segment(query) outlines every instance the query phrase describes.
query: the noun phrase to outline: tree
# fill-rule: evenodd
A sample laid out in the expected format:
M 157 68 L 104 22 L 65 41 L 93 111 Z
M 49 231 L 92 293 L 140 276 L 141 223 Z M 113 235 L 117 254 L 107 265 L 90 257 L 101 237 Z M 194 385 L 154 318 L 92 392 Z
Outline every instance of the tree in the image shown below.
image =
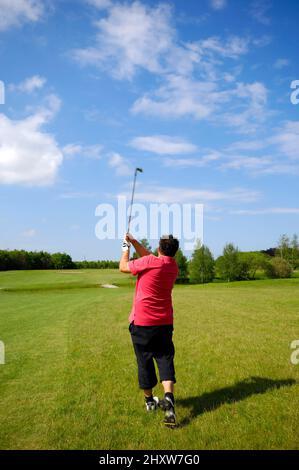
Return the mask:
M 74 267 L 74 265 L 72 259 L 69 254 L 63 253 L 55 253 L 51 255 L 52 262 L 55 269 L 70 269 Z
M 264 263 L 266 257 L 263 253 L 259 252 L 239 252 L 239 257 L 240 269 L 239 273 L 240 279 L 256 279 L 256 273 L 258 269 L 263 269 Z
M 261 250 L 261 253 L 269 256 L 274 257 L 276 255 L 277 249 L 278 248 L 270 248 L 266 250 Z
M 280 255 L 281 258 L 285 259 L 289 259 L 290 257 L 290 242 L 289 238 L 286 234 L 282 234 L 280 238 L 278 244 L 278 248 Z
M 217 271 L 220 277 L 228 282 L 240 279 L 241 275 L 242 267 L 240 261 L 239 251 L 237 247 L 236 247 L 231 243 L 227 243 L 224 248 L 222 256 L 219 257 L 216 262 Z
M 292 268 L 288 261 L 282 258 L 277 256 L 268 261 L 264 264 L 264 268 L 266 276 L 270 278 L 287 278 L 291 277 L 292 273 Z
M 179 274 L 177 280 L 178 283 L 183 283 L 188 281 L 188 262 L 186 257 L 183 253 L 181 249 L 178 249 L 178 250 L 175 256 L 175 259 L 178 265 L 179 270 Z
M 51 254 L 48 253 L 43 251 L 38 252 L 34 251 L 36 252 L 29 252 L 29 269 L 52 269 L 53 265 L 52 261 Z
M 291 241 L 291 264 L 294 270 L 295 269 L 299 266 L 299 248 L 298 235 L 296 234 L 294 234 Z
M 10 260 L 8 251 L 4 250 L 0 250 L 0 271 L 5 271 L 9 269 L 10 269 Z
M 149 244 L 148 240 L 144 238 L 140 240 L 140 243 L 147 251 L 151 252 L 152 250 L 151 246 Z M 139 256 L 137 252 L 135 251 L 131 259 L 135 259 L 139 258 Z
M 191 260 L 189 264 L 189 270 L 190 282 L 195 283 L 205 283 L 210 282 L 214 279 L 215 271 L 215 262 L 212 254 L 208 247 L 204 245 L 200 246 L 198 244 L 192 255 Z

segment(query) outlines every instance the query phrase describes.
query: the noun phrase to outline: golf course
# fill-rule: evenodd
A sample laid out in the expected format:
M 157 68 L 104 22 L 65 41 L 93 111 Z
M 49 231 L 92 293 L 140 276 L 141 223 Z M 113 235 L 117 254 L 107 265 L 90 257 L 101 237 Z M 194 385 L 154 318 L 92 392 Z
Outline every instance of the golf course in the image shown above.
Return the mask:
M 175 388 L 178 428 L 171 430 L 162 425 L 163 413 L 159 410 L 149 414 L 145 410 L 142 394 L 138 388 L 136 362 L 128 329 L 128 316 L 132 303 L 135 279 L 116 270 L 95 270 L 9 271 L 0 273 L 0 340 L 5 344 L 5 364 L 0 365 L 0 449 L 299 449 L 299 366 L 291 363 L 291 342 L 299 338 L 299 278 L 249 281 L 200 285 L 176 285 L 173 292 L 175 318 L 174 329 L 175 359 L 177 383 Z M 159 384 L 153 392 L 160 397 L 163 389 Z M 103 288 L 102 284 L 113 284 L 119 288 Z

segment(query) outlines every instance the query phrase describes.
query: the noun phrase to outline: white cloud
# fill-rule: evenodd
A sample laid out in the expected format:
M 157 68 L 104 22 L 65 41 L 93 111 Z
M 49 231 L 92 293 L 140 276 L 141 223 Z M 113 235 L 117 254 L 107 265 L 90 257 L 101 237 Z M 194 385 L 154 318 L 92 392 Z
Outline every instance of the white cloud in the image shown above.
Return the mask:
M 254 141 L 239 141 L 235 143 L 228 147 L 228 150 L 244 149 L 249 150 L 255 150 L 260 149 L 271 146 L 275 146 L 275 153 L 281 156 L 282 154 L 287 157 L 293 159 L 297 159 L 299 156 L 299 121 L 287 121 L 279 128 L 277 128 L 275 133 L 271 136 L 260 141 L 252 140 Z
M 214 36 L 200 41 L 196 43 L 200 51 L 207 53 L 211 53 L 225 57 L 235 59 L 242 55 L 246 54 L 248 51 L 250 40 L 248 37 L 230 36 L 226 41 L 216 36 Z
M 226 0 L 210 0 L 211 7 L 215 10 L 220 10 L 226 7 L 227 3 Z
M 232 109 L 219 116 L 218 120 L 224 124 L 224 125 L 234 127 L 237 132 L 244 133 L 252 133 L 257 131 L 261 123 L 264 123 L 269 114 L 267 107 L 268 91 L 264 84 L 260 82 L 255 82 L 253 83 L 238 83 L 236 88 L 231 93 L 237 100 L 232 103 Z
M 160 77 L 160 84 L 158 88 L 146 93 L 137 99 L 131 108 L 132 113 L 141 113 L 162 118 L 177 118 L 188 116 L 198 119 L 214 119 L 222 124 L 227 122 L 230 126 L 251 131 L 255 130 L 265 115 L 262 104 L 261 94 L 262 84 L 236 84 L 236 80 L 243 66 L 236 66 L 235 61 L 248 52 L 251 45 L 257 45 L 258 38 L 244 37 L 233 35 L 224 38 L 215 36 L 191 42 L 180 41 L 174 26 L 173 8 L 169 5 L 158 3 L 151 6 L 135 1 L 131 3 L 110 2 L 104 17 L 95 22 L 96 35 L 89 47 L 73 50 L 72 55 L 82 65 L 93 65 L 105 70 L 115 78 L 131 80 L 140 69 Z M 226 116 L 224 120 L 223 105 L 233 101 L 241 105 L 247 98 L 243 112 L 226 107 Z M 103 1 L 89 0 L 96 6 L 103 7 Z M 240 93 L 240 86 L 247 89 L 247 97 Z M 229 65 L 229 61 L 234 61 L 233 66 Z M 218 0 L 218 6 L 224 4 Z
M 287 121 L 282 128 L 277 131 L 277 133 L 268 139 L 267 142 L 270 145 L 278 146 L 280 152 L 287 157 L 293 159 L 299 159 L 299 121 Z
M 68 144 L 62 148 L 64 155 L 68 157 L 72 157 L 81 153 L 82 149 L 82 145 L 81 144 L 77 144 L 71 143 L 73 144 Z
M 18 26 L 26 22 L 35 22 L 41 19 L 44 11 L 43 1 L 39 0 L 0 0 L 0 31 L 4 31 L 14 26 Z
M 273 162 L 272 164 L 265 168 L 264 169 L 260 169 L 258 173 L 260 175 L 283 175 L 298 176 L 299 174 L 299 165 L 286 163 Z
M 189 202 L 199 203 L 217 201 L 253 202 L 259 199 L 260 193 L 256 191 L 242 188 L 233 188 L 226 191 L 222 191 L 206 189 L 195 189 L 175 187 L 170 187 L 154 185 L 153 186 L 143 187 L 145 186 L 140 187 L 135 196 L 136 201 L 164 203 L 173 203 L 178 202 L 182 203 Z M 129 193 L 122 195 L 129 197 Z
M 76 143 L 71 143 L 63 147 L 63 153 L 65 156 L 70 158 L 75 156 L 78 155 L 88 158 L 95 159 L 100 159 L 102 156 L 103 146 L 98 144 L 86 146 Z
M 197 158 L 165 158 L 163 164 L 164 162 L 164 166 L 174 168 L 200 167 L 204 167 L 221 158 L 221 156 L 220 152 L 219 152 L 213 151 L 215 152 L 212 152 Z
M 269 0 L 255 0 L 251 5 L 250 9 L 250 13 L 253 18 L 257 21 L 264 25 L 268 26 L 271 22 L 271 18 L 269 17 L 268 13 L 271 7 L 271 4 Z
M 260 140 L 244 140 L 237 141 L 228 146 L 222 153 L 222 160 L 219 169 L 245 170 L 254 175 L 276 175 L 280 174 L 298 176 L 299 172 L 299 121 L 287 121 L 271 135 Z M 249 152 L 254 152 L 254 155 L 243 155 L 235 152 L 244 151 Z M 259 150 L 263 150 L 264 155 L 255 155 Z
M 60 98 L 56 95 L 55 94 L 51 94 L 51 95 L 46 96 L 43 106 L 39 107 L 35 114 L 34 114 L 36 122 L 40 122 L 41 125 L 46 123 L 53 119 L 56 114 L 57 114 L 61 107 L 61 102 Z
M 221 151 L 210 149 L 204 155 L 190 158 L 164 158 L 163 162 L 164 166 L 175 168 L 184 168 L 213 166 L 216 170 L 224 170 L 243 171 L 252 176 L 273 175 L 286 175 L 299 176 L 299 121 L 287 121 L 270 136 L 265 136 L 260 140 L 249 140 L 245 139 L 234 142 Z M 259 155 L 261 149 L 264 153 Z M 245 154 L 241 153 L 244 151 L 248 152 Z
M 97 9 L 102 10 L 109 8 L 112 6 L 112 1 L 110 0 L 86 0 L 86 2 L 92 6 L 96 7 Z
M 138 137 L 134 138 L 131 142 L 131 146 L 137 149 L 161 155 L 170 155 L 192 153 L 198 149 L 195 145 L 180 138 L 164 135 L 155 135 L 151 136 Z
M 166 167 L 175 168 L 179 168 L 198 167 L 202 167 L 206 165 L 206 164 L 202 159 L 198 158 L 165 158 L 163 162 Z
M 32 237 L 36 236 L 37 232 L 36 229 L 32 228 L 30 229 L 28 229 L 21 233 L 23 234 L 20 234 L 24 237 L 28 238 L 32 238 Z
M 185 77 L 173 75 L 168 75 L 166 84 L 162 86 L 152 94 L 146 94 L 135 102 L 131 110 L 134 114 L 141 113 L 162 118 L 177 118 L 189 115 L 196 119 L 208 119 L 215 123 L 235 128 L 238 132 L 245 133 L 255 132 L 268 115 L 267 107 L 267 96 L 268 92 L 265 86 L 261 82 L 248 83 L 237 83 L 234 88 L 221 90 L 218 83 L 211 81 L 198 81 Z M 224 103 L 227 111 L 223 111 Z
M 0 114 L 0 183 L 5 184 L 20 184 L 41 186 L 50 184 L 54 182 L 58 169 L 62 162 L 63 158 L 62 152 L 53 136 L 43 130 L 44 125 L 52 118 L 58 110 L 60 105 L 60 100 L 54 96 L 50 96 L 47 100 L 47 107 L 41 108 L 33 114 L 22 120 L 12 120 L 3 114 Z
M 95 23 L 97 30 L 96 42 L 94 46 L 73 51 L 74 58 L 84 65 L 93 64 L 107 69 L 117 79 L 132 79 L 138 67 L 142 68 L 154 73 L 161 72 L 162 68 L 160 64 L 161 56 L 168 52 L 172 44 L 175 33 L 170 23 L 171 8 L 164 3 L 152 8 L 138 2 L 130 4 L 114 4 L 109 10 L 107 18 L 102 18 Z
M 268 167 L 272 165 L 273 161 L 270 157 L 257 157 L 239 156 L 235 156 L 230 158 L 222 164 L 220 168 L 229 169 L 244 169 L 252 171 L 259 171 L 265 167 Z
M 59 195 L 59 198 L 62 199 L 80 199 L 91 198 L 95 197 L 95 193 L 86 191 L 80 191 L 74 192 L 70 191 L 70 192 L 63 193 Z
M 274 64 L 274 68 L 279 69 L 281 69 L 290 65 L 290 61 L 288 59 L 282 58 L 280 58 L 276 60 Z
M 256 37 L 252 39 L 252 44 L 257 47 L 264 47 L 269 45 L 272 41 L 272 37 L 268 35 L 264 35 L 260 37 Z
M 240 215 L 253 215 L 251 216 L 258 215 L 264 215 L 279 214 L 283 214 L 287 215 L 290 214 L 299 215 L 299 208 L 284 208 L 277 207 L 273 208 L 260 209 L 248 210 L 235 210 L 230 212 L 231 214 Z
M 249 99 L 253 106 L 259 110 L 262 107 L 266 104 L 268 91 L 264 84 L 260 82 L 254 82 L 252 83 L 239 83 L 235 92 L 237 96 L 242 99 Z
M 127 159 L 126 159 L 118 153 L 114 152 L 113 152 L 108 155 L 108 165 L 116 170 L 116 174 L 122 176 L 122 175 L 126 176 L 127 175 L 132 174 L 132 171 Z
M 11 84 L 8 88 L 12 91 L 17 91 L 27 93 L 31 93 L 36 90 L 40 89 L 44 86 L 46 82 L 45 78 L 38 75 L 34 75 L 34 76 L 28 78 L 18 84 Z
M 217 88 L 216 84 L 212 82 L 200 81 L 196 81 L 185 77 L 173 75 L 168 75 L 166 84 L 162 86 L 152 94 L 147 94 L 137 100 L 131 109 L 133 113 L 141 113 L 161 117 L 176 118 L 188 115 L 192 116 L 196 119 L 201 119 L 209 117 L 217 108 L 220 103 L 227 101 L 228 96 L 225 92 L 221 93 Z
M 259 150 L 265 147 L 266 146 L 266 142 L 261 140 L 242 140 L 234 142 L 227 147 L 226 150 L 228 152 L 243 150 L 247 150 L 254 151 Z
M 260 140 L 250 140 L 246 139 L 236 141 L 221 150 L 206 149 L 204 154 L 195 157 L 183 158 L 167 157 L 162 160 L 164 166 L 171 168 L 200 168 L 210 166 L 217 170 L 225 170 L 242 171 L 252 176 L 273 175 L 286 175 L 299 176 L 299 121 L 287 121 L 270 136 L 265 136 Z M 262 149 L 263 154 L 259 154 Z
M 235 59 L 248 51 L 250 39 L 237 36 L 230 36 L 227 40 L 223 40 L 218 37 L 212 37 L 200 41 L 187 43 L 179 40 L 176 31 L 173 26 L 172 8 L 168 5 L 161 3 L 153 7 L 149 7 L 136 1 L 131 4 L 112 3 L 107 12 L 107 17 L 100 19 L 94 23 L 97 29 L 96 37 L 91 46 L 74 50 L 72 56 L 82 65 L 92 65 L 100 67 L 108 71 L 116 79 L 132 79 L 139 68 L 143 69 L 156 74 L 173 73 L 181 75 L 190 74 L 197 64 L 204 70 L 211 68 L 211 55 L 215 54 L 227 58 Z M 209 64 L 203 60 L 204 54 L 209 56 Z M 95 0 L 91 0 L 92 4 L 99 3 Z

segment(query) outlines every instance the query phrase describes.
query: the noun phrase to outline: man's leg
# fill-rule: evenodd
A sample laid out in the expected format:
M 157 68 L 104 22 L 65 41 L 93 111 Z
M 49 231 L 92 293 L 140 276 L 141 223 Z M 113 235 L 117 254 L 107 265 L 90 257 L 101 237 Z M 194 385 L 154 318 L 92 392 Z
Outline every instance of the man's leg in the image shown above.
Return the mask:
M 153 356 L 151 352 L 146 350 L 144 346 L 133 342 L 133 344 L 136 356 L 138 368 L 138 375 L 139 387 L 143 390 L 145 403 L 147 411 L 151 411 L 156 409 L 158 405 L 158 398 L 153 396 L 152 391 L 153 387 L 157 384 L 157 379 L 153 360 Z
M 161 381 L 164 389 L 164 399 L 160 401 L 159 405 L 165 412 L 165 417 L 164 421 L 165 425 L 170 426 L 175 426 L 176 424 L 176 420 L 174 404 L 175 404 L 174 395 L 174 382 L 169 380 L 165 381 Z
M 170 380 L 162 380 L 162 384 L 164 389 L 164 393 L 174 393 L 174 382 Z
M 156 344 L 157 348 L 154 354 L 154 356 L 158 366 L 160 376 L 160 380 L 164 389 L 164 399 L 159 402 L 160 407 L 165 411 L 165 416 L 164 423 L 169 426 L 176 426 L 176 419 L 174 405 L 175 402 L 174 397 L 174 384 L 176 381 L 175 377 L 174 358 L 175 350 L 172 339 L 172 327 L 166 328 L 161 327 L 161 335 Z

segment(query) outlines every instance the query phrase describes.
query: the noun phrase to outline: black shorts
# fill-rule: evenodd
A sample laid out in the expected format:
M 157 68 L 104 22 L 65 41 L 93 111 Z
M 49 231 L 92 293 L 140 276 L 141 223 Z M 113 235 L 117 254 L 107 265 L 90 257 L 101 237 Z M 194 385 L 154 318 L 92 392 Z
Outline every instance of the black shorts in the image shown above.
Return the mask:
M 160 382 L 168 380 L 176 382 L 175 376 L 174 361 L 175 348 L 172 339 L 173 325 L 151 326 L 138 326 L 131 323 L 129 327 L 137 361 L 138 369 L 138 378 L 140 389 L 151 389 L 158 383 L 153 359 L 155 359 L 159 370 Z

